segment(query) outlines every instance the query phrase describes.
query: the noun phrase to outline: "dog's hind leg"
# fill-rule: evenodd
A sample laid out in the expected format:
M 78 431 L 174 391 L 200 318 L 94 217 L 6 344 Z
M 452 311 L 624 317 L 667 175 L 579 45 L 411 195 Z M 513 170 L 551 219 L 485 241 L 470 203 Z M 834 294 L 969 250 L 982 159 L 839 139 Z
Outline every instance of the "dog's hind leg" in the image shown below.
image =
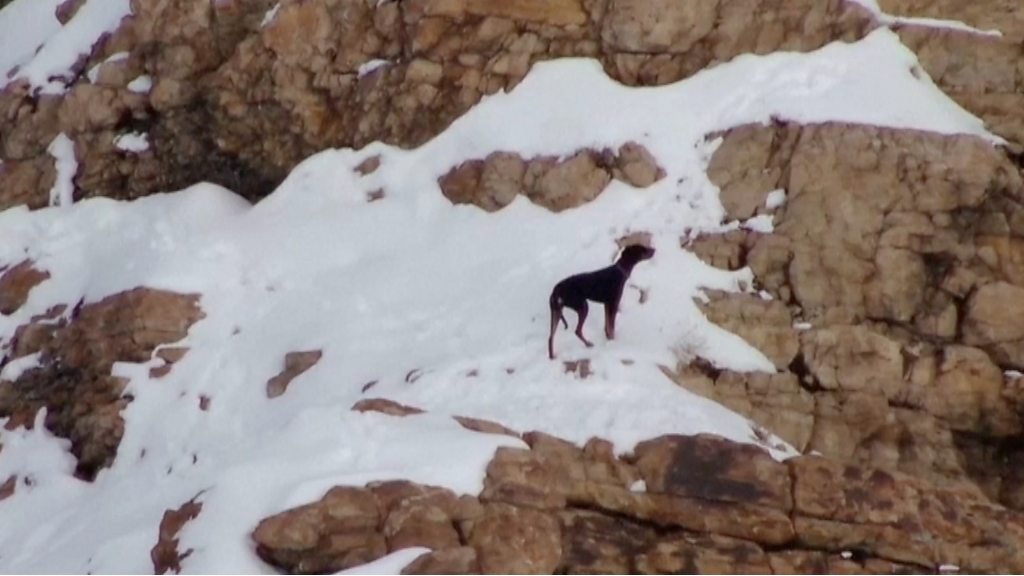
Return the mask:
M 575 333 L 577 336 L 588 348 L 594 346 L 591 342 L 587 340 L 583 334 L 582 329 L 588 313 L 588 305 L 585 300 L 580 307 L 574 308 L 578 315 L 578 321 Z

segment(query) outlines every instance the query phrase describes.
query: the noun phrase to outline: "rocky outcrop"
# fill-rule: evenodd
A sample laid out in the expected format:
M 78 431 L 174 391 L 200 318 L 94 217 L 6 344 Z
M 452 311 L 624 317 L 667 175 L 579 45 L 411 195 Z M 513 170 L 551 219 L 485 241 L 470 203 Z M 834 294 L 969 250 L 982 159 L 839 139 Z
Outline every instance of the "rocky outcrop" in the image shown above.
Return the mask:
M 484 159 L 464 162 L 441 177 L 438 182 L 443 194 L 455 204 L 471 203 L 489 211 L 495 211 L 507 205 L 521 193 L 535 203 L 555 212 L 582 205 L 596 198 L 613 178 L 639 188 L 647 187 L 663 177 L 664 173 L 651 153 L 642 145 L 631 142 L 621 146 L 617 152 L 610 151 L 582 150 L 567 158 L 538 157 L 525 160 L 515 153 L 505 152 L 492 153 Z
M 74 141 L 79 168 L 75 181 L 78 198 L 101 196 L 132 198 L 152 192 L 179 189 L 202 180 L 224 185 L 253 200 L 266 195 L 298 161 L 325 147 L 363 146 L 378 139 L 401 146 L 417 146 L 438 133 L 483 97 L 518 84 L 535 61 L 567 56 L 597 57 L 613 77 L 632 86 L 673 82 L 742 53 L 816 49 L 832 40 L 856 40 L 875 25 L 865 11 L 842 0 L 750 3 L 728 0 L 706 3 L 699 10 L 673 2 L 593 1 L 511 2 L 427 0 L 370 3 L 359 0 L 283 1 L 271 22 L 262 25 L 273 0 L 234 0 L 222 2 L 174 0 L 166 2 L 133 2 L 133 16 L 83 60 L 77 79 L 64 98 L 32 95 L 24 83 L 15 83 L 0 94 L 0 209 L 20 203 L 44 207 L 53 177 L 53 164 L 45 148 L 62 131 Z M 135 153 L 118 149 L 113 140 L 125 132 L 147 132 L 151 149 Z M 132 91 L 128 85 L 142 74 L 154 81 L 150 92 Z M 97 66 L 95 84 L 81 73 Z M 106 61 L 110 55 L 127 51 L 128 58 Z
M 9 315 L 18 310 L 27 300 L 30 292 L 33 288 L 46 280 L 50 277 L 49 272 L 37 270 L 30 260 L 26 260 L 6 270 L 0 269 L 0 314 Z
M 781 463 L 754 446 L 737 444 L 712 436 L 664 436 L 640 444 L 629 458 L 616 458 L 607 442 L 594 438 L 583 449 L 544 434 L 528 433 L 529 449 L 500 448 L 488 467 L 484 490 L 479 497 L 457 496 L 446 490 L 403 482 L 375 483 L 362 488 L 337 486 L 317 502 L 277 514 L 262 521 L 253 534 L 261 556 L 278 567 L 297 573 L 343 569 L 405 547 L 424 546 L 434 550 L 408 565 L 402 573 L 716 573 L 740 571 L 805 573 L 924 572 L 952 563 L 965 571 L 1013 571 L 1024 567 L 1017 551 L 1024 538 L 1024 518 L 975 494 L 940 488 L 902 474 L 843 464 L 818 456 L 803 456 Z
M 1005 504 L 1018 507 L 1021 499 L 1011 480 L 1019 476 L 1003 463 L 1018 462 L 1014 447 L 1021 436 L 1024 396 L 1008 369 L 1020 368 L 1023 357 L 1016 323 L 1021 286 L 1016 253 L 1024 196 L 1020 173 L 1003 151 L 979 139 L 835 124 L 815 126 L 778 125 L 730 130 L 709 166 L 709 176 L 721 187 L 723 203 L 732 218 L 746 218 L 756 213 L 774 213 L 775 234 L 740 231 L 696 240 L 692 249 L 711 263 L 733 269 L 749 265 L 770 301 L 753 296 L 715 294 L 704 308 L 707 316 L 761 348 L 782 372 L 773 376 L 718 373 L 682 367 L 668 372 L 683 385 L 706 394 L 747 415 L 799 447 L 845 461 L 898 470 L 940 483 L 977 489 Z M 764 207 L 769 191 L 785 189 L 788 202 L 772 211 Z
M 114 361 L 147 362 L 158 345 L 182 340 L 193 323 L 203 317 L 196 295 L 186 295 L 144 288 L 138 288 L 110 296 L 97 302 L 78 305 L 67 317 L 42 316 L 18 329 L 14 341 L 7 343 L 9 359 L 39 353 L 39 366 L 23 371 L 14 382 L 0 380 L 0 417 L 8 417 L 7 427 L 31 426 L 39 409 L 46 408 L 45 426 L 56 435 L 71 440 L 71 452 L 78 458 L 76 475 L 90 481 L 100 469 L 110 465 L 116 455 L 124 427 L 120 412 L 132 398 L 123 394 L 126 381 L 110 374 Z

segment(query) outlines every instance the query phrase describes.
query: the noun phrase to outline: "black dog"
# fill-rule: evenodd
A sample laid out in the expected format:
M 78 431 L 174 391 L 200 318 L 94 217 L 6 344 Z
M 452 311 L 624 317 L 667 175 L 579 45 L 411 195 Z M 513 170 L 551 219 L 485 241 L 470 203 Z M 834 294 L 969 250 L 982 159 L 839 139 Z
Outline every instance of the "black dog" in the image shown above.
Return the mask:
M 571 276 L 556 284 L 549 299 L 551 322 L 548 343 L 549 358 L 554 359 L 553 342 L 559 319 L 567 329 L 568 325 L 562 313 L 562 307 L 568 307 L 576 311 L 578 318 L 575 334 L 588 347 L 594 345 L 583 336 L 582 329 L 588 313 L 587 299 L 605 305 L 605 335 L 610 340 L 614 339 L 615 319 L 626 281 L 635 265 L 641 261 L 652 258 L 655 253 L 655 249 L 640 245 L 630 245 L 623 250 L 621 256 L 615 264 L 603 269 Z

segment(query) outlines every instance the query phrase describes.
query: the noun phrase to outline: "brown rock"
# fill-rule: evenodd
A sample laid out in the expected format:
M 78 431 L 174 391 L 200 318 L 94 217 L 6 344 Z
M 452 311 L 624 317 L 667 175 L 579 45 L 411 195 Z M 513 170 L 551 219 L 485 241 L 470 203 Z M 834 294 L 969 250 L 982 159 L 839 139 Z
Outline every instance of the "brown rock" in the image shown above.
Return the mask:
M 314 366 L 315 366 L 322 356 L 322 350 L 312 350 L 310 351 L 300 351 L 287 353 L 285 357 L 285 366 L 279 374 L 271 378 L 267 383 L 266 393 L 268 398 L 274 398 L 284 394 L 292 380 Z
M 16 490 L 18 479 L 18 475 L 10 475 L 3 484 L 0 484 L 0 502 L 14 495 Z
M 784 465 L 776 461 L 764 451 L 754 446 L 737 444 L 711 435 L 693 436 L 665 436 L 638 444 L 635 450 L 638 470 L 645 481 L 649 491 L 712 501 L 759 505 L 785 510 L 792 508 L 789 475 Z
M 481 574 L 481 571 L 475 549 L 468 545 L 440 550 L 436 550 L 422 555 L 406 566 L 400 573 L 410 575 L 450 574 L 457 575 Z
M 371 411 L 399 417 L 422 413 L 426 412 L 424 410 L 414 407 L 403 405 L 387 399 L 381 398 L 374 398 L 357 401 L 351 408 L 351 410 L 362 412 L 367 412 Z
M 34 268 L 32 260 L 24 260 L 13 267 L 3 272 L 0 276 L 0 314 L 9 315 L 18 310 L 27 300 L 31 290 L 49 278 L 51 274 L 47 271 L 41 271 Z
M 476 522 L 469 537 L 469 544 L 476 550 L 482 573 L 507 574 L 552 574 L 559 564 L 562 554 L 562 543 L 561 528 L 557 520 L 548 513 L 504 504 L 489 504 L 484 516 Z
M 638 573 L 643 574 L 694 573 L 699 574 L 738 574 L 771 573 L 768 558 L 760 547 L 750 542 L 716 535 L 706 536 L 695 536 L 680 535 L 661 538 L 650 550 L 638 557 L 637 564 Z
M 178 574 L 181 570 L 181 561 L 192 553 L 192 548 L 183 552 L 178 550 L 178 535 L 186 523 L 196 518 L 202 509 L 202 504 L 194 498 L 175 510 L 166 510 L 159 526 L 159 535 L 157 543 L 152 549 L 150 553 L 154 568 L 154 574 L 165 574 L 170 571 Z
M 520 434 L 498 423 L 492 421 L 474 418 L 459 416 L 452 416 L 460 425 L 469 430 L 490 434 L 500 434 L 519 438 Z

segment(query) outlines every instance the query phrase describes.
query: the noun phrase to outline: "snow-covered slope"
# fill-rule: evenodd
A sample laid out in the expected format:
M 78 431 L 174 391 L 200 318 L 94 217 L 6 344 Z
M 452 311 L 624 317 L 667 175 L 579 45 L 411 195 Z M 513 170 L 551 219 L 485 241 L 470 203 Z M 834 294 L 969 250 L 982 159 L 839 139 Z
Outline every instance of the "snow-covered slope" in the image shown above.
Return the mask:
M 745 418 L 674 385 L 658 368 L 695 355 L 735 371 L 772 370 L 771 362 L 739 338 L 709 323 L 692 301 L 705 288 L 743 290 L 751 275 L 714 270 L 680 247 L 680 237 L 730 228 L 705 168 L 717 144 L 705 135 L 742 124 L 781 118 L 807 122 L 835 120 L 990 137 L 980 122 L 936 90 L 894 34 L 880 29 L 854 45 L 833 44 L 814 53 L 742 57 L 669 87 L 632 89 L 611 82 L 593 60 L 562 60 L 538 65 L 512 93 L 489 97 L 434 140 L 411 152 L 384 146 L 321 152 L 298 167 L 273 195 L 253 208 L 227 190 L 207 185 L 127 203 L 99 199 L 32 212 L 16 208 L 0 214 L 0 264 L 31 258 L 51 275 L 13 317 L 0 317 L 0 339 L 54 303 L 96 299 L 140 285 L 201 294 L 206 318 L 194 326 L 184 343 L 192 349 L 163 380 L 149 380 L 148 365 L 117 364 L 114 371 L 131 379 L 125 431 L 116 462 L 89 484 L 74 479 L 66 444 L 43 430 L 1 432 L 0 475 L 32 476 L 33 485 L 1 503 L 0 540 L 0 564 L 5 572 L 147 572 L 161 514 L 201 493 L 202 513 L 182 531 L 180 549 L 195 549 L 182 563 L 185 572 L 271 572 L 254 554 L 248 534 L 262 517 L 317 498 L 332 485 L 401 477 L 476 494 L 494 448 L 519 440 L 463 430 L 450 415 L 492 419 L 518 431 L 540 430 L 579 442 L 601 435 L 625 453 L 642 439 L 662 434 L 711 432 L 742 442 L 756 441 Z M 450 204 L 439 192 L 437 178 L 463 161 L 503 149 L 524 155 L 567 155 L 583 147 L 616 147 L 632 139 L 648 147 L 667 176 L 644 191 L 614 181 L 594 203 L 554 215 L 522 198 L 496 213 Z M 593 374 L 584 379 L 546 358 L 547 298 L 551 286 L 564 275 L 607 265 L 615 255 L 615 239 L 638 230 L 651 233 L 657 257 L 638 266 L 630 282 L 650 295 L 642 305 L 636 289 L 627 289 L 616 342 L 599 337 L 599 317 L 587 327 L 597 346 L 588 350 L 563 330 L 555 341 L 560 360 L 590 359 Z M 323 349 L 323 359 L 277 398 L 267 399 L 265 385 L 290 350 Z M 349 411 L 353 403 L 371 395 L 422 408 L 428 413 L 401 418 Z M 375 155 L 381 167 L 364 177 L 354 167 Z M 382 188 L 384 199 L 368 203 L 367 193 Z M 211 398 L 208 412 L 199 409 L 199 396 Z

